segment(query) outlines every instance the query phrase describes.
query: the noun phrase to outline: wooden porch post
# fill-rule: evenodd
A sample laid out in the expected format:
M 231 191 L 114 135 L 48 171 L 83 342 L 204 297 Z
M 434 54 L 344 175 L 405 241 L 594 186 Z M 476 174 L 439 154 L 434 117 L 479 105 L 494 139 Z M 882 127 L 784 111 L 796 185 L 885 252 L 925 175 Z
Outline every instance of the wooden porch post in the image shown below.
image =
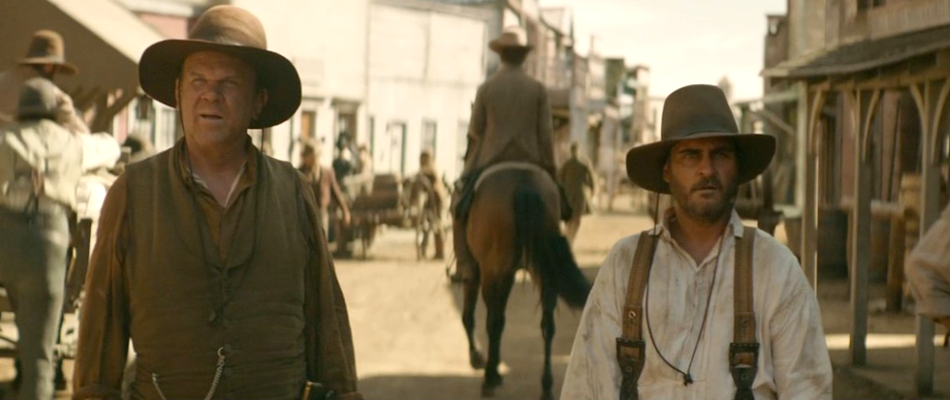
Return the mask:
M 799 173 L 803 179 L 799 179 L 802 193 L 801 234 L 801 264 L 807 278 L 813 289 L 817 292 L 817 159 L 817 136 L 818 122 L 824 101 L 825 94 L 824 90 L 818 89 L 812 98 L 808 92 L 807 83 L 801 82 L 798 87 L 800 99 L 798 105 L 799 153 L 801 157 Z
M 855 181 L 854 204 L 851 217 L 852 238 L 851 249 L 851 295 L 852 327 L 850 345 L 852 365 L 862 366 L 867 364 L 866 340 L 868 329 L 868 282 L 870 255 L 871 189 L 872 167 L 869 154 L 869 132 L 874 111 L 880 98 L 881 91 L 877 89 L 873 90 L 869 98 L 858 88 L 851 95 L 853 100 L 852 115 L 852 125 L 855 129 Z
M 928 81 L 921 85 L 915 84 L 911 86 L 911 93 L 920 112 L 922 135 L 922 170 L 920 232 L 921 238 L 940 215 L 939 205 L 940 176 L 938 155 L 940 135 L 939 125 L 950 89 L 950 82 L 945 80 L 936 88 Z M 927 396 L 933 393 L 934 377 L 934 336 L 935 332 L 934 323 L 928 318 L 917 316 L 917 353 L 916 390 L 918 396 Z M 935 90 L 940 89 L 939 95 Z

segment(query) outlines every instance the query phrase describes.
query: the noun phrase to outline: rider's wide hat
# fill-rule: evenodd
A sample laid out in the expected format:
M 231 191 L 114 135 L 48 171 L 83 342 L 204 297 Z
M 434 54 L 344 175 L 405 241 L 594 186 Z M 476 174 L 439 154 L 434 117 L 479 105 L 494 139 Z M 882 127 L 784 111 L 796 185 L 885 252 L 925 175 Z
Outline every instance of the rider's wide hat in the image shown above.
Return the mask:
M 268 92 L 268 100 L 257 118 L 251 121 L 249 128 L 256 129 L 277 125 L 293 115 L 301 102 L 301 83 L 297 70 L 288 59 L 275 52 L 267 50 L 266 35 L 262 24 L 253 14 L 239 7 L 223 5 L 210 8 L 197 20 L 187 39 L 164 40 L 147 48 L 143 54 L 139 65 L 140 83 L 144 91 L 153 98 L 171 107 L 176 107 L 175 84 L 185 60 L 191 54 L 202 51 L 214 51 L 232 55 L 251 65 L 256 71 L 257 82 Z
M 489 42 L 489 48 L 496 53 L 500 53 L 505 48 L 513 48 L 530 49 L 533 47 L 528 44 L 527 33 L 525 29 L 519 26 L 510 26 L 503 29 L 502 33 L 496 38 Z
M 666 194 L 670 193 L 669 185 L 663 178 L 663 169 L 672 148 L 676 143 L 686 140 L 719 137 L 731 139 L 736 144 L 738 164 L 738 183 L 742 184 L 755 178 L 768 167 L 775 153 L 776 143 L 774 137 L 762 134 L 740 133 L 733 113 L 723 92 L 719 87 L 710 85 L 690 85 L 679 89 L 670 94 L 665 101 L 662 118 L 661 137 L 660 141 L 634 147 L 627 153 L 626 162 L 628 176 L 634 184 L 654 192 Z

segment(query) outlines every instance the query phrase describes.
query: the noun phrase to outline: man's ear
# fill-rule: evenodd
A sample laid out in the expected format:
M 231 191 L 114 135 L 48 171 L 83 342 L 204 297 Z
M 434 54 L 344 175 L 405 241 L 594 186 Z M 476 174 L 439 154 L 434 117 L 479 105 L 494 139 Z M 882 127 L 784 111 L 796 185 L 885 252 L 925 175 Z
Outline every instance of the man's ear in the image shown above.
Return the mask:
M 669 165 L 669 161 L 668 161 L 664 163 L 663 170 L 663 179 L 666 183 L 670 183 L 671 177 L 670 179 Z
M 270 98 L 267 89 L 263 89 L 258 90 L 255 96 L 255 99 L 253 119 L 257 119 Z
M 174 84 L 175 99 L 175 103 L 176 107 L 180 107 L 181 106 L 180 101 L 180 95 L 181 97 L 180 88 L 180 83 L 181 79 L 180 78 L 176 78 Z

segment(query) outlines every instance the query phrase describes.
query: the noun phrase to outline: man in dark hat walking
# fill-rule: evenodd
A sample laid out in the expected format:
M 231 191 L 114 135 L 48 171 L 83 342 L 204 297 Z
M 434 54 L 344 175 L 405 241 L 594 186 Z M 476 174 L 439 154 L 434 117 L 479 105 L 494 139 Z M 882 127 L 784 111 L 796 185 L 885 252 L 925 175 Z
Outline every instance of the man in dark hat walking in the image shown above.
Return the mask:
M 130 166 L 110 190 L 102 210 L 97 244 L 89 267 L 82 310 L 74 382 L 74 399 L 118 399 L 130 338 L 138 358 L 130 396 L 132 400 L 214 399 L 300 400 L 308 381 L 320 383 L 339 399 L 358 399 L 353 348 L 346 306 L 320 224 L 319 210 L 305 178 L 289 164 L 264 155 L 252 143 L 246 130 L 270 127 L 290 118 L 300 104 L 300 79 L 289 59 L 268 50 L 263 26 L 255 16 L 236 6 L 216 6 L 205 12 L 196 22 L 187 40 L 166 40 L 147 48 L 140 62 L 141 87 L 153 98 L 178 109 L 185 135 L 173 148 Z
M 760 230 L 744 227 L 734 208 L 738 185 L 750 181 L 766 169 L 775 152 L 774 137 L 758 134 L 740 134 L 724 93 L 715 86 L 693 84 L 671 93 L 664 105 L 661 141 L 632 148 L 627 155 L 627 173 L 634 183 L 655 193 L 672 194 L 673 204 L 655 228 L 621 240 L 612 249 L 601 268 L 583 314 L 560 398 L 576 400 L 639 400 L 699 398 L 749 400 L 760 399 L 831 399 L 832 373 L 817 301 L 795 257 L 787 248 Z
M 39 30 L 34 35 L 27 50 L 26 56 L 19 61 L 16 68 L 0 73 L 0 127 L 15 121 L 16 108 L 20 90 L 24 82 L 32 78 L 40 77 L 53 81 L 57 74 L 74 75 L 78 70 L 74 65 L 66 61 L 64 41 L 60 34 L 51 30 Z M 77 114 L 70 96 L 57 87 L 55 91 L 56 105 L 55 121 L 75 134 L 90 132 L 83 120 Z
M 461 188 L 453 193 L 453 241 L 457 259 L 456 281 L 473 278 L 474 262 L 467 246 L 466 229 L 467 215 L 476 182 L 480 174 L 486 167 L 503 162 L 524 162 L 537 165 L 549 173 L 556 182 L 551 108 L 544 85 L 526 74 L 522 67 L 532 48 L 528 43 L 525 30 L 517 25 L 504 29 L 500 36 L 489 43 L 489 48 L 500 55 L 501 65 L 498 71 L 479 87 L 473 106 L 468 136 L 469 141 L 460 183 Z M 562 197 L 562 210 L 568 209 Z
M 580 158 L 578 145 L 575 141 L 570 147 L 571 157 L 563 163 L 558 172 L 558 180 L 564 189 L 569 203 L 573 212 L 571 218 L 565 223 L 566 235 L 569 241 L 573 243 L 580 228 L 582 216 L 587 213 L 590 207 L 587 196 L 593 196 L 596 189 L 594 175 L 588 161 Z

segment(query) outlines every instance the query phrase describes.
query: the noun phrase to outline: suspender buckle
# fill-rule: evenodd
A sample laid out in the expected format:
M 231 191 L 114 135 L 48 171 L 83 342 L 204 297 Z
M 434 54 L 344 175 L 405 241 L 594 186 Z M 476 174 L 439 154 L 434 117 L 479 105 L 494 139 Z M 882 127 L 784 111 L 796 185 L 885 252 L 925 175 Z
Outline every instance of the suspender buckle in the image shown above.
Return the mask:
M 634 340 L 623 338 L 617 338 L 616 350 L 617 352 L 617 359 L 621 369 L 622 378 L 620 394 L 620 400 L 638 400 L 637 382 L 644 368 L 645 362 L 645 342 L 642 340 Z
M 737 390 L 735 400 L 754 400 L 752 389 L 752 385 L 756 377 L 758 368 L 757 364 L 759 349 L 759 343 L 732 343 L 730 346 L 730 368 Z

